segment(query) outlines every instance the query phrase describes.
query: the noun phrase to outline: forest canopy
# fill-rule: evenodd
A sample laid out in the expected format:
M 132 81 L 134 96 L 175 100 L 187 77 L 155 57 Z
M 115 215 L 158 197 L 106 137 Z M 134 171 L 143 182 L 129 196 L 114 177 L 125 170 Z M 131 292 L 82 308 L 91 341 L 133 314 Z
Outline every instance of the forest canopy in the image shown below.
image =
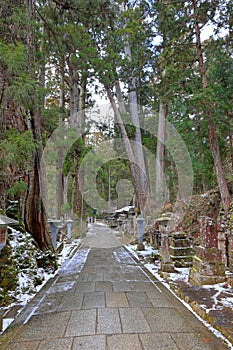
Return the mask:
M 89 182 L 93 181 L 91 175 L 96 172 L 96 189 L 99 200 L 104 200 L 109 211 L 113 210 L 111 203 L 125 192 L 116 205 L 126 205 L 132 203 L 143 213 L 150 207 L 150 214 L 156 211 L 157 207 L 169 202 L 188 199 L 179 188 L 180 178 L 184 181 L 182 189 L 192 185 L 192 194 L 199 194 L 215 187 L 219 189 L 223 208 L 227 214 L 231 199 L 228 183 L 232 181 L 233 167 L 233 55 L 233 5 L 231 0 L 146 1 L 142 0 L 115 1 L 111 0 L 1 0 L 0 9 L 0 209 L 6 213 L 10 202 L 17 202 L 19 206 L 17 217 L 32 235 L 41 249 L 48 249 L 51 245 L 48 232 L 48 215 L 58 218 L 71 216 L 84 217 L 96 207 L 93 192 L 87 195 Z M 53 187 L 48 187 L 48 196 L 53 192 L 55 202 L 49 203 L 53 210 L 50 215 L 43 191 L 43 155 L 51 136 L 60 128 L 71 133 L 61 133 L 54 149 L 50 153 L 51 171 L 49 180 Z M 188 156 L 183 158 L 172 151 L 170 129 L 174 128 L 185 146 Z M 99 111 L 93 118 L 89 117 L 88 111 L 102 110 L 107 103 L 112 112 L 104 111 L 107 120 L 99 118 Z M 109 154 L 104 164 L 95 149 L 103 145 L 102 154 Z M 190 160 L 191 170 L 183 177 L 179 177 Z M 83 172 L 83 162 L 88 155 L 89 171 Z M 78 129 L 80 134 L 73 139 L 72 130 Z M 180 144 L 177 138 L 175 147 L 180 150 Z M 72 140 L 72 145 L 68 147 L 67 139 Z M 92 195 L 93 204 L 87 199 Z

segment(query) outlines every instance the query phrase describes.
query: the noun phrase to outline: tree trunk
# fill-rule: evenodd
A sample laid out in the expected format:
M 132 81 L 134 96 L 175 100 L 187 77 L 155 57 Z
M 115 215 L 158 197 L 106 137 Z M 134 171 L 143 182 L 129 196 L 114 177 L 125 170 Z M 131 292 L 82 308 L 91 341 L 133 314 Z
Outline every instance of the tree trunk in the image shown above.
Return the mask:
M 86 73 L 83 72 L 81 79 L 81 84 L 79 87 L 78 80 L 77 67 L 69 63 L 70 83 L 71 86 L 70 91 L 70 126 L 78 130 L 81 136 L 83 135 L 85 123 L 85 108 L 86 90 L 87 78 Z M 83 203 L 82 195 L 83 181 L 83 174 L 79 174 L 79 167 L 78 160 L 80 156 L 80 151 L 77 147 L 75 150 L 74 161 L 75 172 L 72 179 L 72 213 L 81 216 L 83 211 L 80 209 L 84 206 L 80 203 Z
M 64 203 L 64 178 L 62 172 L 62 168 L 63 152 L 61 147 L 59 147 L 57 153 L 56 175 L 56 212 L 55 214 L 57 219 L 60 219 L 61 215 L 61 210 L 62 206 Z
M 121 89 L 120 85 L 119 80 L 116 80 L 115 82 L 115 86 L 116 94 L 119 106 L 119 110 L 121 114 L 122 113 L 125 114 L 126 112 L 125 104 Z
M 141 135 L 140 124 L 138 109 L 136 89 L 136 78 L 132 69 L 129 79 L 128 87 L 129 95 L 129 104 L 131 120 L 135 128 L 135 142 L 134 153 L 135 159 L 138 169 L 139 187 L 139 191 L 142 192 L 140 196 L 145 198 L 148 194 L 146 183 L 146 170 L 143 151 Z M 129 42 L 126 37 L 124 43 L 124 48 L 125 54 L 129 62 L 132 63 L 132 57 L 131 50 Z M 125 10 L 125 4 L 126 3 L 122 2 L 121 7 L 122 12 L 126 11 Z M 144 207 L 139 208 L 142 210 Z
M 215 125 L 211 119 L 211 111 L 209 107 L 207 111 L 208 121 L 208 135 L 209 143 L 212 154 L 214 161 L 214 165 L 219 189 L 224 210 L 227 214 L 229 206 L 231 202 L 231 197 L 224 174 L 217 138 Z M 194 14 L 194 25 L 196 40 L 196 46 L 199 65 L 200 74 L 202 79 L 202 85 L 203 89 L 207 88 L 207 82 L 205 66 L 203 58 L 203 55 L 201 41 L 199 24 L 198 13 L 197 0 L 192 0 L 193 4 Z
M 168 199 L 168 191 L 166 187 L 164 172 L 164 148 L 165 138 L 166 122 L 166 118 L 168 110 L 168 108 L 167 104 L 161 102 L 160 105 L 159 113 L 158 132 L 157 140 L 156 159 L 155 192 L 155 198 L 156 206 L 159 205 L 159 206 L 165 204 L 165 203 Z
M 111 91 L 109 87 L 105 86 L 106 91 L 110 102 L 114 112 L 115 117 L 120 129 L 121 135 L 123 140 L 130 165 L 133 183 L 138 209 L 141 210 L 144 206 L 145 202 L 145 198 L 142 193 L 139 174 L 137 163 L 135 159 L 135 156 L 132 149 L 123 121 L 121 117 L 120 111 L 118 109 L 114 99 Z
M 231 127 L 228 131 L 229 143 L 230 152 L 231 166 L 232 174 L 233 172 L 233 135 Z M 232 123 L 232 118 L 233 116 L 229 114 L 228 115 L 229 123 Z
M 220 190 L 223 207 L 226 213 L 227 213 L 229 206 L 231 202 L 231 197 L 224 174 L 223 167 L 220 155 L 217 137 L 216 134 L 216 130 L 215 125 L 211 122 L 209 122 L 208 129 L 208 131 L 209 141 L 214 161 L 215 170 L 218 181 L 218 185 Z
M 69 60 L 68 62 L 70 82 L 70 103 L 69 101 L 70 109 L 70 114 L 69 118 L 70 126 L 73 128 L 80 126 L 78 125 L 77 114 L 79 110 L 79 85 L 78 87 L 79 78 L 77 72 L 78 69 L 75 64 L 74 64 Z
M 63 151 L 62 146 L 59 145 L 58 148 L 57 153 L 56 174 L 56 211 L 55 209 L 57 219 L 60 219 L 61 215 L 61 210 L 62 206 L 64 203 L 64 177 L 62 173 L 62 169 L 63 163 L 62 164 L 63 156 Z M 61 72 L 60 77 L 61 81 L 60 88 L 60 92 L 59 107 L 64 109 L 65 105 L 65 91 L 64 93 L 65 86 L 64 88 L 65 82 L 65 73 L 64 69 L 65 64 L 64 59 L 62 56 L 61 63 Z M 63 121 L 62 117 L 61 116 L 59 119 L 59 123 L 60 125 Z
M 31 112 L 30 110 L 32 124 L 32 128 L 34 139 L 38 146 L 35 153 L 34 162 L 31 173 L 29 175 L 29 187 L 26 199 L 25 218 L 25 224 L 26 230 L 30 232 L 33 236 L 38 244 L 39 248 L 42 250 L 49 248 L 52 248 L 51 240 L 50 240 L 48 224 L 45 206 L 42 199 L 41 187 L 41 174 L 40 164 L 41 156 L 41 129 L 42 131 L 41 123 L 41 119 L 40 112 L 35 110 L 34 103 Z M 31 67 L 31 69 L 35 69 L 34 64 L 35 51 L 34 40 L 34 34 L 32 28 L 28 34 L 27 41 L 27 45 L 29 64 Z M 34 15 L 33 0 L 26 0 L 26 4 L 29 18 L 32 20 L 34 19 Z
M 52 248 L 51 241 L 48 233 L 49 231 L 45 209 L 44 204 L 41 198 L 40 185 L 39 176 L 40 160 L 40 156 L 37 151 L 35 158 L 33 167 L 32 172 L 29 176 L 29 188 L 26 201 L 25 216 L 25 227 L 27 231 L 31 233 L 38 245 L 41 250 Z

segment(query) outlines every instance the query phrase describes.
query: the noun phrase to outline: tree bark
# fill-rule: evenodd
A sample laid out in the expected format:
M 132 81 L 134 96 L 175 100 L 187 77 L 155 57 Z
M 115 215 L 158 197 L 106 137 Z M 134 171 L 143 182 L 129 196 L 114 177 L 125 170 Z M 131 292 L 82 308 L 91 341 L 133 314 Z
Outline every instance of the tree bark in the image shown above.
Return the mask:
M 233 174 L 233 135 L 231 127 L 228 132 L 229 142 L 230 154 L 231 164 L 231 168 Z M 228 115 L 229 123 L 232 123 L 232 118 L 233 116 L 229 114 Z
M 60 220 L 61 214 L 61 210 L 62 206 L 64 203 L 64 177 L 62 173 L 62 169 L 63 163 L 62 164 L 63 157 L 63 153 L 62 146 L 59 145 L 58 148 L 57 153 L 56 174 L 56 218 Z M 65 106 L 65 91 L 64 93 L 65 85 L 65 65 L 64 58 L 62 57 L 60 67 L 61 67 L 60 80 L 61 78 L 60 90 L 59 108 L 64 108 Z M 63 121 L 62 117 L 61 116 L 59 119 L 59 123 L 60 125 Z
M 208 123 L 208 135 L 209 143 L 212 154 L 214 161 L 214 165 L 219 189 L 221 196 L 222 204 L 225 212 L 227 213 L 229 206 L 231 202 L 231 197 L 224 174 L 219 148 L 216 132 L 215 126 L 211 118 L 211 111 L 209 107 L 207 111 Z M 198 13 L 197 0 L 192 0 L 193 4 L 194 14 L 194 25 L 196 40 L 196 46 L 199 65 L 200 74 L 202 79 L 202 86 L 204 90 L 208 87 L 205 67 L 203 56 L 201 41 L 199 24 Z
M 225 179 L 223 167 L 219 150 L 218 142 L 216 134 L 216 129 L 214 124 L 210 121 L 208 127 L 208 133 L 210 146 L 212 153 L 212 154 L 214 161 L 215 170 L 218 182 L 218 184 L 220 191 L 223 207 L 226 213 L 228 212 L 228 209 L 232 199 Z
M 52 248 L 51 241 L 49 235 L 49 230 L 48 226 L 46 213 L 45 209 L 44 204 L 41 198 L 40 185 L 39 176 L 40 160 L 40 156 L 37 151 L 37 154 L 35 158 L 33 167 L 32 172 L 29 176 L 29 189 L 27 195 L 26 201 L 25 216 L 25 227 L 27 231 L 31 233 L 38 245 L 41 250 L 46 250 L 44 249 Z
M 111 91 L 109 87 L 105 86 L 106 92 L 114 112 L 115 117 L 120 129 L 121 134 L 125 147 L 126 152 L 130 165 L 133 183 L 138 209 L 141 210 L 144 206 L 145 202 L 145 198 L 142 192 L 137 162 L 136 162 L 134 153 L 131 146 L 124 123 L 121 116 L 119 109 L 118 109 L 115 101 Z
M 146 183 L 146 170 L 142 142 L 140 124 L 138 109 L 136 89 L 136 78 L 134 75 L 133 67 L 128 82 L 129 100 L 129 104 L 131 120 L 135 128 L 135 141 L 134 154 L 136 163 L 138 167 L 139 191 L 141 192 L 140 197 L 145 198 L 148 194 Z M 127 36 L 124 41 L 124 51 L 127 58 L 130 63 L 132 63 L 132 57 L 130 45 L 129 40 L 128 42 Z M 122 12 L 126 11 L 125 10 L 125 4 L 126 3 L 122 2 L 121 7 Z M 144 207 L 139 208 L 142 210 Z
M 35 142 L 37 143 L 37 147 L 35 155 L 31 173 L 29 175 L 29 187 L 26 199 L 25 218 L 25 224 L 26 230 L 32 234 L 41 250 L 52 248 L 51 240 L 50 240 L 48 224 L 45 206 L 42 199 L 41 188 L 42 188 L 41 183 L 42 179 L 41 178 L 40 163 L 42 150 L 41 149 L 41 132 L 42 128 L 41 123 L 41 118 L 39 110 L 35 110 L 34 103 L 30 112 L 32 125 L 32 129 L 34 137 Z M 29 64 L 33 69 L 34 61 L 34 53 L 35 49 L 34 44 L 34 34 L 32 29 L 28 32 L 27 44 Z M 33 21 L 34 15 L 33 0 L 26 0 L 26 4 L 29 18 Z
M 78 127 L 77 112 L 78 114 L 79 108 L 79 85 L 78 87 L 79 79 L 76 64 L 72 63 L 71 60 L 71 56 L 68 61 L 69 72 L 70 90 L 70 103 L 69 101 L 70 109 L 70 115 L 69 119 L 70 125 L 73 128 Z
M 164 148 L 165 138 L 166 122 L 166 118 L 168 110 L 168 105 L 165 103 L 160 102 L 159 114 L 158 131 L 157 142 L 156 157 L 155 190 L 155 199 L 156 205 L 163 205 L 168 199 L 168 195 L 165 182 L 164 171 Z

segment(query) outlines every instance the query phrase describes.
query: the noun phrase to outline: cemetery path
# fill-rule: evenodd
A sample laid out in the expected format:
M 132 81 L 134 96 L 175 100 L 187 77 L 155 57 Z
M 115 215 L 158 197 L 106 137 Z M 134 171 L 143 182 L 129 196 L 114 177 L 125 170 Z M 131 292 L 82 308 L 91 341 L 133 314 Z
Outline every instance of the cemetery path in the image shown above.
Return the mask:
M 106 226 L 99 224 L 94 224 L 84 240 L 82 246 L 70 260 L 63 265 L 56 276 L 45 285 L 38 294 L 28 305 L 0 338 L 0 349 L 5 350 L 79 350 L 134 350 L 145 349 L 150 350 L 222 350 L 227 349 L 223 342 L 204 326 L 186 307 L 136 260 L 122 245 Z

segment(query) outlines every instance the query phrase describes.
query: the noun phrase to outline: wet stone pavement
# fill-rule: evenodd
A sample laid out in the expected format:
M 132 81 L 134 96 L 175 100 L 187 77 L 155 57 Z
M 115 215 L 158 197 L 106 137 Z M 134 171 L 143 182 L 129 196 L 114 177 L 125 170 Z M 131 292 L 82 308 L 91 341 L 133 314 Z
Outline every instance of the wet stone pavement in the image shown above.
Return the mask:
M 143 349 L 152 350 L 215 350 L 228 349 L 221 340 L 217 338 L 170 292 L 136 260 L 126 250 L 106 226 L 98 224 L 94 224 L 88 233 L 81 247 L 72 258 L 63 265 L 59 272 L 37 295 L 0 338 L 0 349 L 5 350 L 97 350 L 139 350 Z

